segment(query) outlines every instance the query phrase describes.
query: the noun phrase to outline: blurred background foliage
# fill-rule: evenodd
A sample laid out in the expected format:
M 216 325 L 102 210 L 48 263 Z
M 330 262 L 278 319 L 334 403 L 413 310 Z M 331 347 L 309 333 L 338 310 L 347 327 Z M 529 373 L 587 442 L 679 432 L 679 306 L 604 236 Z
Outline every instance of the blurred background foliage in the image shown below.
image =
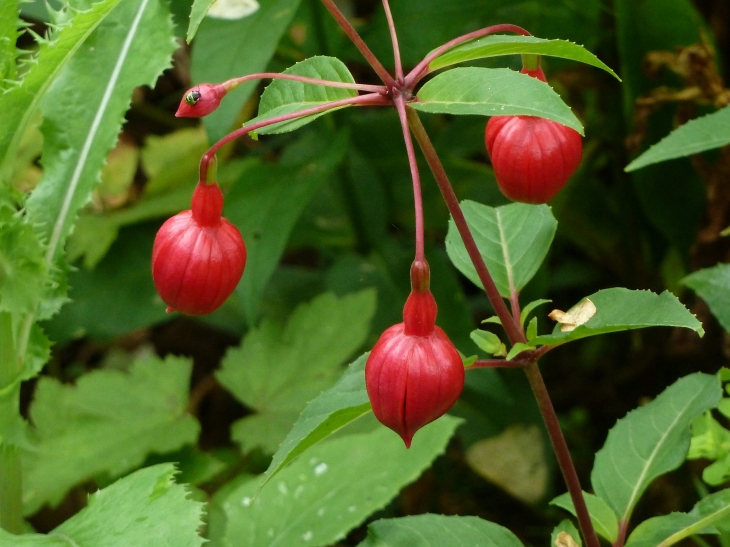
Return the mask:
M 225 390 L 218 372 L 224 354 L 248 335 L 263 336 L 264 325 L 285 325 L 296 308 L 323 293 L 374 299 L 351 318 L 344 311 L 340 319 L 359 333 L 347 348 L 349 357 L 369 348 L 385 328 L 399 321 L 409 286 L 408 271 L 414 249 L 412 192 L 404 146 L 394 110 L 355 108 L 338 111 L 292 133 L 240 140 L 220 152 L 219 179 L 226 195 L 225 215 L 242 231 L 249 250 L 247 267 L 237 291 L 219 311 L 200 319 L 167 314 L 151 283 L 150 258 L 154 235 L 164 219 L 188 207 L 201 154 L 212 143 L 256 114 L 258 98 L 267 81 L 243 85 L 225 99 L 220 109 L 202 122 L 173 117 L 182 93 L 192 85 L 260 71 L 280 71 L 312 55 L 331 55 L 344 60 L 359 83 L 377 83 L 374 75 L 317 0 L 259 0 L 259 9 L 241 20 L 204 19 L 191 46 L 183 43 L 192 0 L 170 1 L 181 46 L 154 89 L 137 88 L 119 143 L 109 156 L 92 203 L 82 212 L 67 248 L 75 269 L 69 276 L 71 302 L 43 327 L 55 344 L 46 374 L 67 383 L 97 368 L 127 369 L 138 356 L 192 356 L 190 409 L 202 424 L 199 445 L 146 461 L 182 461 L 183 476 L 212 494 L 225 479 L 242 471 L 261 472 L 278 442 L 259 431 L 257 447 L 231 439 L 231 424 L 262 415 L 255 397 Z M 586 483 L 594 455 L 615 420 L 683 375 L 697 370 L 714 372 L 729 360 L 728 337 L 702 300 L 680 282 L 689 273 L 730 259 L 724 230 L 730 223 L 730 157 L 726 148 L 654 165 L 630 174 L 623 171 L 630 160 L 687 120 L 718 109 L 717 96 L 730 75 L 730 4 L 725 0 L 460 0 L 392 1 L 405 66 L 413 66 L 430 50 L 453 37 L 487 25 L 507 22 L 521 25 L 538 37 L 567 39 L 582 44 L 622 76 L 623 84 L 596 68 L 551 58 L 542 60 L 548 80 L 585 124 L 584 159 L 577 173 L 551 205 L 560 225 L 551 253 L 520 299 L 551 298 L 554 308 L 567 309 L 584 296 L 605 287 L 674 291 L 705 324 L 706 337 L 671 329 L 650 329 L 587 339 L 543 358 L 542 367 L 582 478 Z M 479 370 L 467 373 L 467 386 L 453 413 L 466 419 L 446 454 L 383 513 L 389 515 L 435 512 L 479 515 L 507 526 L 528 542 L 546 535 L 559 513 L 544 502 L 563 490 L 522 372 Z M 465 356 L 478 353 L 468 334 L 492 313 L 485 296 L 450 265 L 443 246 L 449 214 L 421 156 L 428 253 L 440 324 Z M 484 147 L 485 117 L 422 116 L 459 197 L 495 206 L 503 204 Z M 690 508 L 697 497 L 693 484 L 705 465 L 700 460 L 655 482 L 639 508 L 642 517 Z M 392 54 L 384 14 L 377 0 L 337 1 L 384 64 L 392 69 Z M 31 190 L 40 178 L 41 133 L 34 129 L 26 135 L 16 161 L 13 181 L 22 190 Z M 73 490 L 56 509 L 43 509 L 32 521 L 39 530 L 48 530 L 82 505 L 87 484 Z M 43 2 L 21 4 L 23 17 L 41 34 L 47 17 Z M 498 457 L 525 475 L 522 483 L 500 476 Z M 482 61 L 482 66 L 520 68 L 516 57 Z M 288 380 L 294 386 L 307 372 L 304 360 Z M 326 388 L 337 378 L 328 371 L 315 385 Z M 541 331 L 552 329 L 546 311 L 538 314 Z M 33 398 L 34 383 L 24 386 L 25 405 Z M 33 47 L 27 34 L 20 37 L 19 47 Z M 353 544 L 363 533 L 356 532 L 342 544 Z

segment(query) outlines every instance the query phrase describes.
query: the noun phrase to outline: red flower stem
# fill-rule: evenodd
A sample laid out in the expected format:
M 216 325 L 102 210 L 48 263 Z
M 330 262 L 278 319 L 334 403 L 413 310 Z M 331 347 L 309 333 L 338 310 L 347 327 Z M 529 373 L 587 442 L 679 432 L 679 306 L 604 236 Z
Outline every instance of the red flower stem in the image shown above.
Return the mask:
M 521 321 L 521 314 L 519 300 L 519 294 L 517 290 L 511 289 L 510 301 L 512 313 L 514 320 L 517 324 L 520 331 L 524 338 L 525 334 L 524 327 Z
M 393 19 L 388 0 L 382 0 L 389 29 L 394 53 L 394 60 L 396 76 L 396 79 L 399 84 L 403 84 L 404 80 L 404 76 L 401 59 L 397 36 Z
M 263 79 L 279 79 L 296 81 L 308 84 L 319 85 L 329 87 L 348 89 L 352 89 L 370 92 L 383 93 L 388 92 L 385 86 L 350 83 L 325 80 L 290 74 L 276 73 L 258 73 L 230 79 L 221 84 L 229 91 L 235 88 L 239 85 L 248 81 Z
M 405 102 L 403 95 L 394 89 L 394 103 L 398 112 L 403 132 L 410 168 L 413 186 L 415 214 L 416 250 L 415 260 L 425 260 L 424 241 L 424 229 L 422 197 L 420 178 L 415 152 L 408 124 Z
M 547 389 L 545 385 L 536 360 L 531 360 L 524 369 L 540 410 L 562 473 L 574 506 L 581 531 L 588 547 L 600 547 L 599 541 L 589 515 L 580 484 L 569 450 L 561 429 Z
M 512 344 L 527 341 L 518 327 L 519 319 L 515 320 L 510 314 L 495 285 L 479 252 L 444 169 L 428 136 L 416 112 L 408 107 L 407 112 L 409 124 L 434 175 L 466 248 L 489 298 Z M 530 355 L 525 370 L 530 384 L 537 401 L 562 473 L 575 508 L 580 527 L 588 547 L 600 547 L 596 534 L 589 516 L 580 485 L 571 457 L 548 393 L 537 365 L 537 359 L 543 347 Z
M 415 86 L 429 71 L 428 65 L 436 58 L 446 51 L 462 43 L 491 34 L 499 32 L 511 32 L 525 36 L 532 36 L 529 32 L 519 26 L 508 24 L 501 24 L 484 28 L 458 37 L 444 44 L 426 56 L 405 78 L 405 87 L 412 90 Z
M 318 106 L 296 112 L 275 117 L 247 125 L 227 135 L 214 144 L 201 158 L 199 172 L 200 182 L 206 183 L 210 163 L 219 149 L 229 142 L 241 136 L 261 128 L 278 123 L 322 112 L 343 106 L 354 105 L 371 105 L 378 106 L 389 105 L 390 102 L 388 98 L 378 93 L 369 93 L 371 94 L 362 95 L 323 104 Z
M 513 319 L 492 278 L 475 242 L 446 173 L 428 136 L 416 112 L 412 108 L 407 108 L 407 118 L 411 129 L 418 142 L 431 169 L 466 248 L 489 299 L 506 332 L 511 343 L 526 342 L 524 335 L 520 331 L 517 322 Z
M 322 0 L 322 2 L 332 15 L 346 34 L 362 54 L 376 73 L 386 86 L 390 87 L 394 87 L 397 83 L 375 56 L 339 9 L 338 9 L 333 0 Z

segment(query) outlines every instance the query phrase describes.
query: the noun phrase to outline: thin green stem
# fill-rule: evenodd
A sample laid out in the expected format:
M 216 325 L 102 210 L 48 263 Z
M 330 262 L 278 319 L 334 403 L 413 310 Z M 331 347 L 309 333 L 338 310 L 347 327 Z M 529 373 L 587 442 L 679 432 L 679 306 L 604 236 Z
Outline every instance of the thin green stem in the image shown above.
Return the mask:
M 333 0 L 322 0 L 323 5 L 327 8 L 343 30 L 362 54 L 376 73 L 387 87 L 395 87 L 396 82 L 372 52 L 349 22 L 342 12 L 338 9 Z
M 413 187 L 415 211 L 416 253 L 415 260 L 425 260 L 424 239 L 424 227 L 422 197 L 420 178 L 415 152 L 408 124 L 405 101 L 402 95 L 396 90 L 394 90 L 395 94 L 394 99 L 394 103 L 398 111 L 409 161 Z

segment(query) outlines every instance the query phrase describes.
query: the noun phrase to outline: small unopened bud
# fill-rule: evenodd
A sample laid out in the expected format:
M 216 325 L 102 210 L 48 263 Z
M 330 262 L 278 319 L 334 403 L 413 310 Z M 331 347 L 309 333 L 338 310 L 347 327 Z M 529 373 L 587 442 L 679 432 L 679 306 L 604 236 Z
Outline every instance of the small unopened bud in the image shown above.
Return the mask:
M 204 83 L 193 87 L 184 93 L 175 116 L 180 117 L 202 117 L 207 115 L 217 109 L 221 100 L 229 90 L 222 84 L 214 84 Z

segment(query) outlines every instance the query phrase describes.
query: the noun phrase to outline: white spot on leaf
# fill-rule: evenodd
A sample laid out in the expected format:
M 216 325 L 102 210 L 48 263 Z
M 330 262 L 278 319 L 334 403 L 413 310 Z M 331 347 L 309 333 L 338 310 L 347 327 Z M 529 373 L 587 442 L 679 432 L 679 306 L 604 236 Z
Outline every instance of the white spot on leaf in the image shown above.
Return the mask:
M 314 472 L 316 476 L 320 476 L 325 473 L 328 469 L 328 465 L 325 463 L 321 463 L 315 467 Z
M 590 299 L 585 298 L 566 312 L 556 309 L 549 313 L 548 317 L 561 324 L 561 332 L 568 332 L 573 330 L 578 326 L 585 324 L 589 320 L 596 314 L 597 308 Z
M 240 19 L 255 13 L 259 8 L 258 0 L 216 0 L 211 6 L 206 15 L 213 18 L 232 20 Z

